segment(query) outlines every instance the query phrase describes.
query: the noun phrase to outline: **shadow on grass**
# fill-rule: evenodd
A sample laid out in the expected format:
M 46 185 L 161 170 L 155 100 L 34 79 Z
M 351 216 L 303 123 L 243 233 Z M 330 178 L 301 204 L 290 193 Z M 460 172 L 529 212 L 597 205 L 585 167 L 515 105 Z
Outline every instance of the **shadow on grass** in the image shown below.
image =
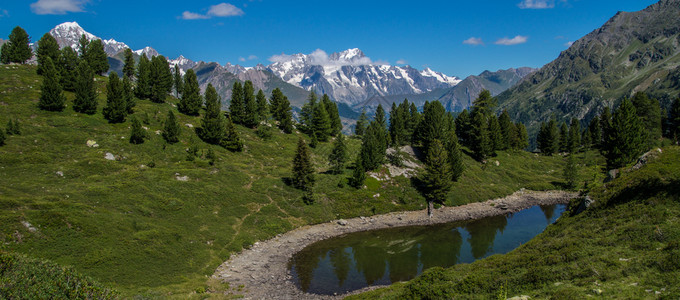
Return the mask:
M 664 182 L 659 178 L 651 178 L 640 181 L 636 184 L 627 186 L 614 195 L 607 201 L 606 205 L 611 206 L 628 202 L 643 200 L 659 196 L 665 196 L 676 201 L 680 201 L 680 180 L 672 180 Z

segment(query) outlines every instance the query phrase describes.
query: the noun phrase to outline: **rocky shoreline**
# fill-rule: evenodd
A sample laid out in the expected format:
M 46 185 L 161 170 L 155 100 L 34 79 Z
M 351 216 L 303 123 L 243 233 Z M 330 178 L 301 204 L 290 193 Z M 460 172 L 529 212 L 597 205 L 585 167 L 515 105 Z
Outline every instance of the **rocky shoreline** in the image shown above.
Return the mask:
M 347 295 L 330 296 L 305 293 L 294 285 L 287 265 L 292 255 L 315 242 L 348 233 L 403 226 L 426 225 L 470 220 L 516 212 L 537 205 L 547 205 L 565 203 L 576 197 L 577 193 L 561 191 L 546 191 L 542 192 L 521 190 L 507 197 L 454 207 L 445 207 L 435 210 L 433 217 L 428 219 L 426 210 L 388 213 L 388 214 L 333 221 L 320 224 L 304 226 L 280 235 L 266 241 L 258 242 L 248 249 L 233 255 L 216 270 L 213 277 L 228 283 L 233 287 L 243 286 L 242 292 L 246 299 L 337 299 Z M 357 293 L 377 287 L 370 287 L 351 293 Z

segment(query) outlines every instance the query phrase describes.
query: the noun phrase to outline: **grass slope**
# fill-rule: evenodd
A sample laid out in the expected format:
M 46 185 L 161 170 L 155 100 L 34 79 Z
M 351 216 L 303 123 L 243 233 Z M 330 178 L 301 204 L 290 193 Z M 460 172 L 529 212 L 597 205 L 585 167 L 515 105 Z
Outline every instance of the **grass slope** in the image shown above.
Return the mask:
M 145 121 L 150 139 L 140 145 L 129 144 L 129 123 L 109 124 L 102 118 L 101 109 L 105 103 L 105 79 L 98 76 L 99 112 L 92 116 L 76 113 L 71 109 L 72 94 L 67 92 L 67 108 L 62 112 L 47 112 L 36 109 L 41 79 L 32 66 L 0 66 L 0 127 L 11 118 L 18 118 L 23 134 L 8 137 L 0 153 L 0 250 L 24 254 L 72 266 L 78 271 L 120 291 L 123 296 L 186 296 L 197 290 L 225 290 L 230 288 L 207 280 L 217 266 L 232 254 L 254 243 L 305 224 L 325 222 L 333 219 L 424 208 L 424 199 L 412 186 L 410 180 L 402 177 L 381 182 L 369 177 L 366 189 L 355 190 L 345 183 L 351 169 L 339 176 L 324 173 L 328 168 L 326 157 L 331 151 L 331 143 L 322 143 L 311 153 L 318 172 L 315 205 L 303 205 L 301 192 L 285 184 L 284 178 L 289 176 L 298 136 L 275 132 L 270 140 L 264 141 L 256 136 L 254 130 L 238 127 L 247 149 L 242 153 L 232 153 L 200 141 L 186 124 L 199 125 L 201 119 L 177 114 L 182 127 L 179 144 L 169 145 L 157 134 L 167 113 L 178 100 L 171 98 L 164 105 L 138 100 L 134 116 Z M 455 205 L 507 195 L 521 188 L 552 189 L 561 186 L 563 159 L 559 157 L 541 157 L 528 153 L 502 153 L 484 167 L 465 155 L 466 173 L 455 186 L 446 205 Z M 188 162 L 186 149 L 196 144 L 202 157 Z M 212 167 L 204 157 L 208 149 L 213 149 L 217 156 L 217 163 Z M 360 144 L 358 139 L 349 139 L 349 148 L 355 157 Z M 92 148 L 85 145 L 88 140 L 95 140 L 100 147 Z M 106 153 L 114 154 L 119 160 L 109 161 L 104 158 Z M 188 181 L 176 180 L 187 175 Z
M 421 276 L 409 282 L 359 295 L 354 298 L 378 298 L 395 299 L 426 298 L 487 299 L 502 296 L 528 295 L 533 298 L 576 299 L 592 296 L 619 299 L 636 299 L 649 298 L 678 299 L 680 293 L 680 146 L 666 147 L 660 157 L 637 171 L 625 172 L 618 179 L 593 189 L 589 194 L 596 202 L 582 213 L 571 216 L 564 216 L 528 243 L 505 255 L 497 255 L 469 264 L 457 265 L 448 269 L 434 268 L 427 271 Z M 580 201 L 574 201 L 570 207 L 575 208 Z

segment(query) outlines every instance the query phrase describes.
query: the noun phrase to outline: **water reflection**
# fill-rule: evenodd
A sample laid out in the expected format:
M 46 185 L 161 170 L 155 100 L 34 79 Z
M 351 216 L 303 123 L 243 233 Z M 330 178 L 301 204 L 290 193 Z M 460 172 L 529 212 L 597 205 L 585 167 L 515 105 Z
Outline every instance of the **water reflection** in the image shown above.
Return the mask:
M 412 279 L 426 269 L 435 266 L 447 267 L 459 263 L 467 263 L 494 254 L 507 252 L 528 241 L 541 231 L 564 211 L 564 205 L 547 207 L 535 207 L 510 215 L 493 217 L 465 223 L 455 223 L 432 226 L 407 227 L 355 233 L 318 242 L 309 246 L 293 256 L 290 266 L 295 282 L 303 291 L 320 294 L 342 293 L 373 285 L 379 285 Z

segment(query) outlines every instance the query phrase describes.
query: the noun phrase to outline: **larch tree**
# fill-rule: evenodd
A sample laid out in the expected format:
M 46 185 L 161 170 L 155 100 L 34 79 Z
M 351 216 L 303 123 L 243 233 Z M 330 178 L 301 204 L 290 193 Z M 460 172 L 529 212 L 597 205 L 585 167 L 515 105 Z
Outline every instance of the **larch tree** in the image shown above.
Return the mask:
M 39 100 L 38 107 L 43 110 L 52 111 L 62 111 L 65 106 L 65 97 L 61 86 L 59 82 L 59 78 L 57 71 L 51 58 L 48 56 L 44 58 L 43 78 Z
M 58 44 L 55 38 L 49 33 L 45 33 L 38 42 L 38 47 L 36 53 L 38 65 L 37 70 L 37 75 L 43 75 L 44 71 L 45 58 L 50 57 L 54 64 L 59 63 L 60 53 L 60 49 Z
M 97 93 L 94 81 L 94 72 L 90 69 L 88 64 L 85 61 L 81 60 L 78 65 L 76 72 L 77 76 L 76 80 L 75 95 L 73 106 L 74 111 L 91 115 L 97 112 Z
M 111 72 L 108 78 L 108 82 L 106 87 L 107 91 L 107 100 L 106 105 L 103 109 L 103 115 L 105 119 L 109 121 L 109 123 L 120 123 L 125 122 L 127 114 L 127 105 L 123 98 L 123 91 L 121 83 L 118 76 L 116 72 Z
M 426 157 L 425 171 L 421 178 L 421 182 L 423 183 L 423 193 L 428 203 L 428 216 L 432 218 L 433 210 L 433 206 L 434 202 L 443 203 L 446 199 L 449 192 L 451 190 L 452 184 L 451 180 L 452 176 L 450 165 L 447 159 L 448 155 L 442 144 L 439 140 L 432 141 L 432 143 Z
M 504 109 L 498 119 L 499 126 L 501 131 L 502 139 L 501 148 L 498 150 L 505 150 L 510 148 L 515 149 L 514 145 L 518 143 L 517 138 L 518 140 L 517 131 L 515 125 L 513 124 L 508 112 Z
M 190 68 L 186 73 L 184 77 L 184 91 L 178 105 L 178 111 L 186 115 L 195 116 L 198 116 L 202 103 L 199 86 L 195 72 Z
M 502 132 L 499 124 L 498 119 L 493 113 L 488 118 L 488 129 L 490 142 L 492 146 L 493 152 L 494 154 L 496 150 L 502 149 L 504 144 Z

